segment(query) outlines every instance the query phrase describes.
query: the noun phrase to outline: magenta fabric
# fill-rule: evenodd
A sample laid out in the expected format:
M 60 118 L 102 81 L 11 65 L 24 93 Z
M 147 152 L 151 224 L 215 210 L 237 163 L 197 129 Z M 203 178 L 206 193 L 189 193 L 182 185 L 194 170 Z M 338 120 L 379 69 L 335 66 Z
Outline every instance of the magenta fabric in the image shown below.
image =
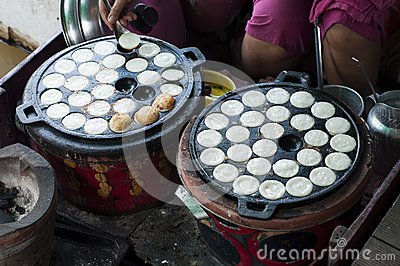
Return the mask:
M 353 31 L 359 34 L 372 41 L 377 42 L 381 42 L 382 38 L 381 37 L 381 32 L 377 24 L 375 23 L 368 24 L 357 21 L 346 12 L 340 9 L 332 9 L 327 11 L 321 15 L 320 23 L 321 31 L 322 36 L 324 37 L 329 28 L 334 25 L 339 23 L 347 27 Z
M 348 13 L 355 21 L 364 23 L 368 24 L 372 23 L 377 22 L 378 17 L 380 12 L 381 12 L 394 4 L 398 0 L 333 0 L 315 0 L 310 13 L 310 21 L 313 22 L 315 18 L 319 17 L 324 13 L 332 9 L 339 9 L 344 11 Z
M 383 43 L 387 41 L 394 28 L 398 28 L 400 24 L 400 0 L 315 0 L 310 13 L 310 21 L 314 21 L 316 18 L 320 18 L 321 24 L 321 28 L 323 36 L 329 28 L 335 24 L 339 23 L 347 27 L 370 40 Z
M 246 32 L 251 36 L 258 39 L 281 47 L 291 54 L 297 56 L 301 56 L 310 52 L 314 44 L 312 21 L 318 16 L 323 36 L 333 24 L 342 24 L 370 40 L 375 41 L 385 42 L 393 31 L 400 28 L 400 0 L 292 0 L 253 0 L 254 5 L 252 17 L 248 22 Z
M 313 47 L 312 25 L 308 20 L 308 15 L 312 4 L 312 0 L 254 0 L 253 13 L 251 18 L 248 22 L 246 28 L 246 33 L 255 38 L 281 47 L 294 56 L 300 56 L 308 52 Z

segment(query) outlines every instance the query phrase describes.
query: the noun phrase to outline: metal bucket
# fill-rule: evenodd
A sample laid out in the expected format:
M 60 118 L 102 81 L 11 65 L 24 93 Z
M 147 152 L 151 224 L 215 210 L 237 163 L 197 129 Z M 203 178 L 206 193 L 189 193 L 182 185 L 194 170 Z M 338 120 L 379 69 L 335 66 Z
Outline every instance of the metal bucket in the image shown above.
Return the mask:
M 336 98 L 342 102 L 352 110 L 354 114 L 361 117 L 363 115 L 365 106 L 364 101 L 362 97 L 359 93 L 352 89 L 348 87 L 340 85 L 327 85 L 325 86 L 324 87 L 324 92 L 331 95 Z

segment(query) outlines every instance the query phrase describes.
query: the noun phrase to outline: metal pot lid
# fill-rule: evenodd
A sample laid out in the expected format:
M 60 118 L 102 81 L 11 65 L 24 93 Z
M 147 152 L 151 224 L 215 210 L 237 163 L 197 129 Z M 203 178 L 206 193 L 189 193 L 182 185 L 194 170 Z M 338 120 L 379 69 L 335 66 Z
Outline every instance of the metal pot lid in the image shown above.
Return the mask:
M 75 11 L 79 9 L 78 8 L 79 1 L 65 0 L 60 0 L 60 18 L 61 24 L 63 31 L 64 38 L 68 46 L 79 43 L 83 42 L 84 40 L 82 36 L 82 30 L 79 24 L 78 12 Z
M 329 95 L 310 88 L 304 74 L 289 73 L 292 77 L 302 80 L 302 84 L 282 82 L 280 77 L 277 82 L 245 87 L 222 96 L 203 111 L 194 123 L 190 138 L 190 154 L 203 179 L 210 185 L 226 195 L 238 201 L 238 213 L 243 216 L 260 219 L 269 219 L 277 207 L 292 204 L 301 204 L 327 194 L 345 183 L 357 165 L 362 147 L 360 131 L 351 111 L 344 105 Z
M 191 94 L 194 87 L 194 72 L 199 64 L 204 61 L 204 57 L 198 49 L 194 48 L 179 49 L 171 44 L 154 38 L 142 36 L 140 45 L 131 52 L 126 53 L 119 48 L 116 39 L 110 36 L 89 41 L 69 48 L 60 52 L 48 60 L 36 71 L 27 84 L 24 94 L 24 103 L 17 108 L 17 115 L 20 121 L 26 125 L 43 122 L 63 133 L 87 139 L 107 139 L 125 136 L 129 136 L 152 129 L 160 125 L 179 112 Z M 134 119 L 138 111 L 153 105 L 156 98 L 166 92 L 172 95 L 167 100 L 176 101 L 173 105 L 159 113 L 159 118 L 148 123 Z M 120 131 L 112 131 L 109 125 L 112 117 L 121 114 L 124 119 L 128 117 L 125 129 Z
M 64 38 L 68 46 L 74 45 L 79 43 L 106 35 L 103 26 L 101 17 L 99 12 L 98 1 L 96 0 L 82 0 L 78 1 L 72 0 L 61 0 L 59 9 L 60 13 L 60 18 L 61 24 L 63 31 Z

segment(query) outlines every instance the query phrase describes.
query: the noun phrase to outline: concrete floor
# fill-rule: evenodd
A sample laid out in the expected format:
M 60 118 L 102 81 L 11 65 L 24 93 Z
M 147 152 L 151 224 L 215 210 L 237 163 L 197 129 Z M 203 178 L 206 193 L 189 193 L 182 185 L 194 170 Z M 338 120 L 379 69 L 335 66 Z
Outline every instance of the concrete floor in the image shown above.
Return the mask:
M 194 217 L 186 207 L 171 205 L 165 205 L 149 210 L 129 215 L 123 216 L 111 217 L 96 215 L 80 210 L 66 201 L 62 199 L 58 208 L 58 212 L 64 216 L 68 216 L 79 221 L 81 223 L 98 230 L 103 231 L 117 237 L 127 238 L 137 258 L 129 258 L 134 263 L 128 265 L 140 265 L 144 264 L 155 265 L 171 265 L 203 266 L 223 265 L 214 258 L 205 245 L 197 228 L 197 223 Z

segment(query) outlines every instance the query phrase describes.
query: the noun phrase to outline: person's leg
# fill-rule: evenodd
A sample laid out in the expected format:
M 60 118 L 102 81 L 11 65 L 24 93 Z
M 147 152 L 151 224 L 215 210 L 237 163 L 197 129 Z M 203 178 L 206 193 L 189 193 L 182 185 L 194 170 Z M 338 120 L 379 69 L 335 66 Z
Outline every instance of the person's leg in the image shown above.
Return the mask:
M 399 67 L 400 63 L 394 59 L 398 55 L 400 46 L 396 43 L 396 38 L 392 38 L 393 33 L 400 28 L 400 0 L 397 0 L 394 4 L 381 11 L 376 13 L 371 19 L 364 23 L 354 19 L 347 10 L 332 9 L 322 14 L 320 22 L 324 38 L 324 62 L 326 78 L 330 84 L 340 84 L 352 87 L 365 96 L 371 93 L 367 83 L 356 63 L 351 60 L 352 56 L 358 58 L 363 64 L 370 79 L 376 84 L 381 64 L 382 53 L 383 55 L 383 70 L 390 68 L 393 74 L 393 68 Z M 394 73 L 399 73 L 399 69 L 394 69 Z
M 242 44 L 242 62 L 244 70 L 250 75 L 256 78 L 262 78 L 268 76 L 276 76 L 281 71 L 295 68 L 298 64 L 302 55 L 306 53 L 311 49 L 313 44 L 312 31 L 312 25 L 308 20 L 308 16 L 312 2 L 311 0 L 302 1 L 296 0 L 254 0 L 254 4 L 252 17 L 248 23 L 246 29 L 246 35 Z
M 375 84 L 377 80 L 380 62 L 381 48 L 380 42 L 372 41 L 359 34 L 347 27 L 341 24 L 335 24 L 327 31 L 323 43 L 323 53 L 325 72 L 326 78 L 329 84 L 345 85 L 357 90 L 362 95 L 365 97 L 371 93 L 367 83 L 356 63 L 350 58 L 355 57 L 361 61 L 371 81 Z
M 244 37 L 241 51 L 242 55 L 242 61 L 243 67 L 246 73 L 253 77 L 258 78 L 263 78 L 267 76 L 275 77 L 283 70 L 289 70 L 295 68 L 298 64 L 301 56 L 295 56 L 287 52 L 285 49 L 278 45 L 275 45 L 271 43 L 265 42 L 253 37 L 246 33 L 245 37 Z

